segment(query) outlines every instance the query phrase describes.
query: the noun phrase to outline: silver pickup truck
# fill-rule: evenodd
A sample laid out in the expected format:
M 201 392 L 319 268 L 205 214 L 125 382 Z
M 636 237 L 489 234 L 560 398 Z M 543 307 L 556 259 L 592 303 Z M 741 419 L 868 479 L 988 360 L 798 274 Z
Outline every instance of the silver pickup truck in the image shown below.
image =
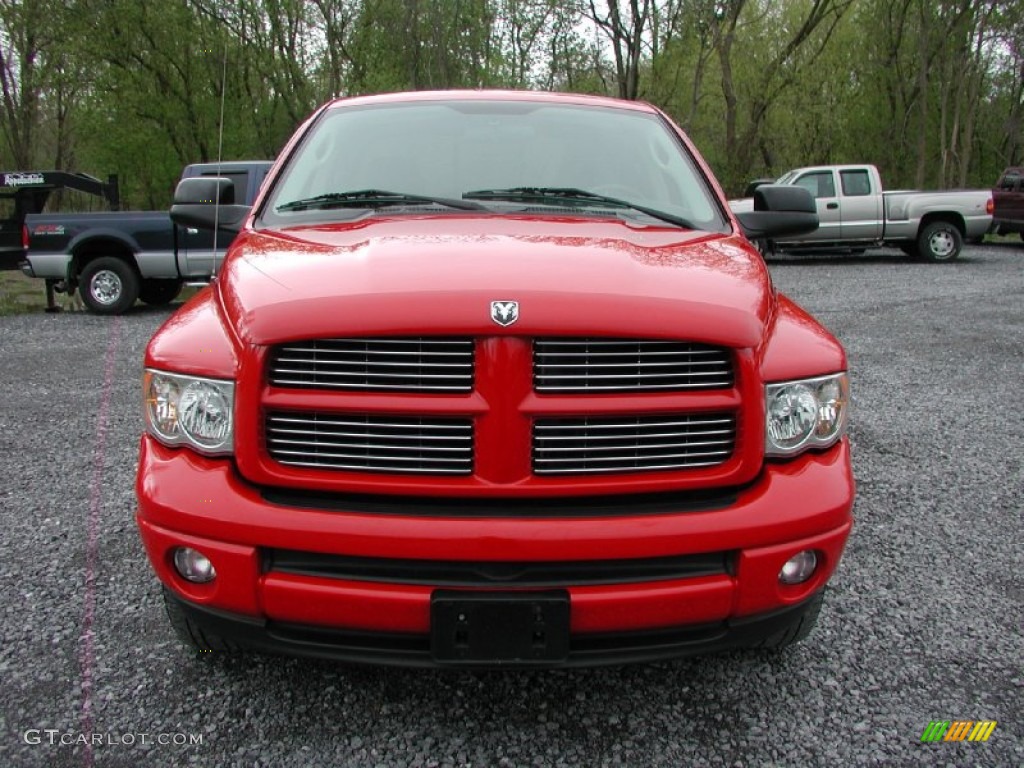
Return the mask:
M 992 224 L 993 201 L 991 190 L 926 192 L 910 191 L 884 191 L 877 168 L 872 165 L 831 165 L 800 168 L 789 171 L 773 183 L 807 188 L 815 198 L 820 223 L 816 231 L 792 239 L 762 244 L 769 250 L 795 251 L 820 250 L 840 247 L 856 251 L 875 245 L 893 245 L 912 255 L 931 261 L 951 261 L 958 257 L 964 241 L 982 238 Z M 752 210 L 752 200 L 730 200 L 730 207 L 737 213 Z

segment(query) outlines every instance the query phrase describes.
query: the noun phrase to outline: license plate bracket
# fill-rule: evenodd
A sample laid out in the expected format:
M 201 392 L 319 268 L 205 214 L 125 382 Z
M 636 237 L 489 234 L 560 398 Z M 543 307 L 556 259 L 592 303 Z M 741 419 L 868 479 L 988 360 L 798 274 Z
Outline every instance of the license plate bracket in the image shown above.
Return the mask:
M 564 590 L 513 592 L 471 592 L 451 590 L 436 590 L 431 597 L 431 651 L 435 661 L 457 664 L 529 665 L 564 661 L 568 658 L 570 604 L 568 592 Z

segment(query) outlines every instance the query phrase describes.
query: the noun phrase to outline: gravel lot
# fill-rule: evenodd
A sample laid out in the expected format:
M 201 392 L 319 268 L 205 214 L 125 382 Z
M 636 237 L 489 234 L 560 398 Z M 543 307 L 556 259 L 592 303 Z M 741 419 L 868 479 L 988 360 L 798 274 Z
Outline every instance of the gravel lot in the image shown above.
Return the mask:
M 167 312 L 139 310 L 116 321 L 77 314 L 0 317 L 0 525 L 0 685 L 0 766 L 602 766 L 1023 765 L 1024 761 L 1024 578 L 1022 574 L 1024 415 L 1019 396 L 1024 377 L 1024 248 L 1010 245 L 968 247 L 960 263 L 936 266 L 912 263 L 893 253 L 773 262 L 776 283 L 835 331 L 849 350 L 855 400 L 853 439 L 859 488 L 855 530 L 815 633 L 805 643 L 780 655 L 734 654 L 649 666 L 569 672 L 452 674 L 357 668 L 279 658 L 200 659 L 179 647 L 164 618 L 158 585 L 145 559 L 132 518 L 142 348 Z M 998 720 L 988 743 L 919 743 L 924 726 L 933 720 Z M 62 745 L 82 735 L 100 734 L 101 746 Z

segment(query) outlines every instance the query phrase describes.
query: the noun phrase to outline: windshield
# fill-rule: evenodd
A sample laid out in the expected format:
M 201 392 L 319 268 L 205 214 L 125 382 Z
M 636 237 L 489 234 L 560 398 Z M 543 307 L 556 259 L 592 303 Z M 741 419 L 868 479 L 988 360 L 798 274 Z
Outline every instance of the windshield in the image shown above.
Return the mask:
M 712 193 L 678 138 L 658 115 L 617 108 L 514 101 L 456 100 L 334 107 L 321 116 L 301 143 L 261 211 L 262 223 L 281 226 L 348 220 L 376 212 L 464 212 L 469 207 L 500 214 L 529 210 L 530 214 L 564 214 L 568 207 L 575 213 L 632 218 L 655 227 L 675 220 L 708 231 L 729 231 Z M 607 205 L 583 195 L 566 196 L 567 189 L 637 206 Z M 451 201 L 475 199 L 479 205 L 459 207 Z M 662 220 L 650 212 L 668 214 Z

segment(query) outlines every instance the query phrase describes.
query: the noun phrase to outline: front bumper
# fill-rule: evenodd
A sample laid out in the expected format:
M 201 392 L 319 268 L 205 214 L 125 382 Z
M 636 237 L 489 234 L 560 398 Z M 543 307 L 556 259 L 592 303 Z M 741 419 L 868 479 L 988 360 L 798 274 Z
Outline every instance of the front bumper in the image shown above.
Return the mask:
M 464 583 L 466 592 L 560 588 L 570 597 L 570 651 L 565 664 L 576 665 L 648 660 L 754 644 L 796 620 L 834 572 L 850 531 L 854 489 L 847 441 L 823 453 L 809 453 L 788 462 L 768 463 L 755 482 L 713 501 L 645 504 L 632 514 L 626 499 L 621 509 L 580 516 L 550 513 L 482 516 L 453 507 L 450 515 L 434 500 L 417 515 L 415 498 L 386 513 L 358 505 L 287 504 L 242 480 L 229 460 L 204 458 L 185 449 L 168 449 L 144 436 L 138 478 L 138 523 L 149 557 L 160 579 L 193 620 L 245 645 L 261 649 L 377 663 L 430 665 L 431 597 L 439 586 L 416 578 L 388 578 L 387 564 L 398 563 L 404 575 L 420 561 L 429 574 L 446 564 L 546 564 L 549 581 L 521 586 L 501 575 L 490 585 Z M 721 556 L 722 568 L 624 579 L 600 578 L 602 562 L 612 574 L 623 561 L 661 563 L 674 558 L 697 558 L 710 553 Z M 219 576 L 203 586 L 184 581 L 172 568 L 173 551 L 178 546 L 194 547 L 211 559 Z M 819 568 L 807 582 L 794 586 L 780 585 L 777 574 L 786 560 L 806 548 L 818 553 Z M 274 554 L 283 552 L 323 567 L 278 568 Z M 557 569 L 568 564 L 590 575 L 585 584 L 559 578 Z M 347 570 L 338 564 L 356 560 L 362 570 Z
M 166 599 L 173 602 L 193 626 L 215 634 L 225 646 L 243 650 L 356 663 L 425 668 L 442 666 L 432 656 L 429 635 L 419 634 L 358 631 L 279 622 L 229 614 L 197 606 L 166 592 Z M 768 614 L 685 627 L 624 632 L 589 633 L 573 637 L 566 659 L 553 664 L 533 663 L 459 665 L 488 668 L 515 667 L 584 667 L 653 662 L 734 649 L 756 647 L 780 633 L 790 630 L 816 608 L 812 599 Z

